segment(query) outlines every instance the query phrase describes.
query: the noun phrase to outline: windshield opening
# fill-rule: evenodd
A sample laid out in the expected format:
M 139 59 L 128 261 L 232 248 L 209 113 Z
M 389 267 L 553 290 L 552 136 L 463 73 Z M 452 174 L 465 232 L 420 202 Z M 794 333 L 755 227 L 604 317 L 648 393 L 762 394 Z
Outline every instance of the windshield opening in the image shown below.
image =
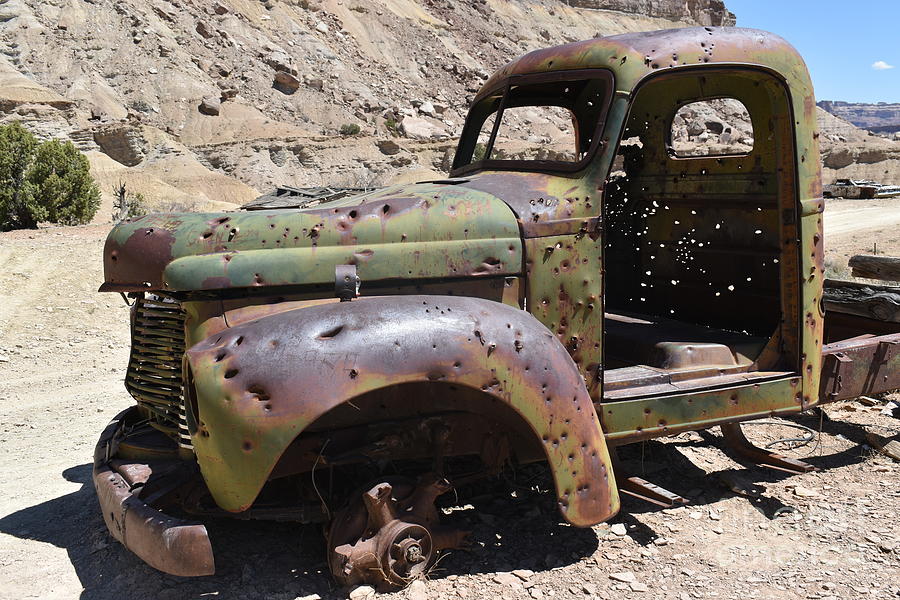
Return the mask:
M 608 71 L 581 71 L 512 78 L 505 87 L 481 99 L 471 108 L 452 169 L 484 167 L 520 167 L 525 163 L 534 168 L 573 170 L 580 169 L 596 147 L 609 102 L 611 86 L 611 76 Z

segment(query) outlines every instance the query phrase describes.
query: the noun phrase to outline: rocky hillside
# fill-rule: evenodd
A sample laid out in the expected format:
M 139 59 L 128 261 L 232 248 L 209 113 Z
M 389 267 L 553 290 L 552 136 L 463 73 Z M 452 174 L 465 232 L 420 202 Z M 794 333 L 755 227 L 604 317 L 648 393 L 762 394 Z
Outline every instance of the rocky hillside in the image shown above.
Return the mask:
M 453 136 L 459 131 L 467 102 L 492 70 L 514 57 L 532 49 L 600 35 L 686 25 L 725 23 L 732 18 L 720 0 L 693 2 L 635 0 L 583 3 L 549 0 L 0 0 L 0 122 L 17 118 L 42 137 L 70 138 L 88 154 L 106 195 L 119 180 L 165 208 L 212 207 L 244 202 L 277 183 L 304 185 L 382 181 L 399 175 L 415 178 L 446 167 Z
M 818 106 L 826 111 L 851 123 L 860 128 L 879 133 L 893 133 L 900 132 L 900 103 L 890 103 L 882 102 L 875 104 L 853 103 L 838 101 L 819 101 Z
M 112 187 L 120 182 L 147 197 L 156 209 L 224 208 L 247 201 L 276 185 L 367 184 L 432 177 L 446 170 L 468 101 L 490 73 L 511 58 L 533 49 L 602 35 L 679 26 L 732 24 L 735 17 L 717 0 L 214 0 L 0 0 L 0 123 L 19 119 L 40 137 L 70 139 L 89 156 L 106 201 L 99 219 L 109 219 Z

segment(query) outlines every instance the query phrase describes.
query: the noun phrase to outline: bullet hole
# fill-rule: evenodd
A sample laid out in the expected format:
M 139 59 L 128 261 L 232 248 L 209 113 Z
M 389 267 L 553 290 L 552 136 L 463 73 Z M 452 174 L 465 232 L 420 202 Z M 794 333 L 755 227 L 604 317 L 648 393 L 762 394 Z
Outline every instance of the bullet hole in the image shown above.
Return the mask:
M 244 340 L 244 336 L 240 336 L 235 339 L 234 344 L 237 346 L 241 345 Z
M 248 391 L 254 398 L 256 400 L 260 402 L 267 402 L 271 399 L 270 395 L 266 392 L 264 388 L 258 385 L 255 385 L 248 387 Z
M 357 211 L 355 210 L 353 210 L 349 212 L 348 216 L 352 219 L 356 219 L 358 215 Z
M 253 447 L 252 442 L 251 443 L 249 440 L 245 441 L 244 441 L 242 445 L 242 449 L 246 452 L 247 452 L 251 451 Z
M 351 369 L 349 373 L 349 377 L 352 379 L 353 379 L 357 378 L 358 374 L 358 371 L 355 369 Z
M 207 231 L 202 234 L 202 239 L 206 239 L 210 238 L 213 234 L 213 231 Z
M 215 356 L 215 362 L 220 362 L 227 356 L 227 352 L 223 351 L 222 351 Z
M 234 377 L 239 373 L 239 369 L 230 369 L 225 372 L 224 377 L 226 379 L 230 379 Z
M 319 339 L 330 339 L 335 337 L 342 332 L 344 325 L 338 325 L 318 335 Z

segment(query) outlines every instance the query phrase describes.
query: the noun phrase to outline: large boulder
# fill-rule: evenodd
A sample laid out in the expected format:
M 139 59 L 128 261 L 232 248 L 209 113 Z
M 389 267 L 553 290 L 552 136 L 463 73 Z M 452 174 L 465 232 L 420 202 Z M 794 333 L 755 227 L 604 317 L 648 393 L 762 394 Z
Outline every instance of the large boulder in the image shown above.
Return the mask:
M 400 123 L 400 130 L 403 135 L 408 138 L 425 140 L 434 139 L 445 139 L 449 136 L 446 130 L 441 126 L 428 119 L 411 116 L 405 116 Z
M 198 107 L 199 112 L 205 115 L 212 116 L 216 116 L 220 114 L 221 102 L 219 98 L 211 97 L 207 97 L 202 99 L 202 100 Z
M 284 71 L 280 71 L 276 73 L 273 84 L 273 88 L 287 95 L 290 95 L 296 92 L 300 85 L 300 81 L 293 75 Z

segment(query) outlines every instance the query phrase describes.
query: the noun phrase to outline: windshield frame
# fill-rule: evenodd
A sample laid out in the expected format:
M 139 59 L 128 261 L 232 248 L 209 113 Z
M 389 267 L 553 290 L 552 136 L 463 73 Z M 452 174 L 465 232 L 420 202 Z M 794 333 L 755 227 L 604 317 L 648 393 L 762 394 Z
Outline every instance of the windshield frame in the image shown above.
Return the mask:
M 598 149 L 603 143 L 601 137 L 615 92 L 615 78 L 612 70 L 603 68 L 590 68 L 553 71 L 554 72 L 514 75 L 500 82 L 489 90 L 479 93 L 476 101 L 470 106 L 457 149 L 450 175 L 454 177 L 481 170 L 522 170 L 572 173 L 582 170 L 592 161 Z M 584 156 L 575 162 L 525 159 L 506 160 L 498 159 L 485 159 L 460 165 L 460 157 L 473 155 L 482 127 L 492 113 L 496 116 L 486 147 L 485 156 L 490 156 L 501 124 L 511 88 L 517 86 L 568 81 L 589 80 L 604 80 L 607 91 L 605 100 L 597 118 L 597 123 L 590 146 Z M 476 113 L 482 103 L 492 96 L 496 96 L 502 93 L 497 110 L 489 113 L 475 125 Z M 561 104 L 555 105 L 568 108 Z

